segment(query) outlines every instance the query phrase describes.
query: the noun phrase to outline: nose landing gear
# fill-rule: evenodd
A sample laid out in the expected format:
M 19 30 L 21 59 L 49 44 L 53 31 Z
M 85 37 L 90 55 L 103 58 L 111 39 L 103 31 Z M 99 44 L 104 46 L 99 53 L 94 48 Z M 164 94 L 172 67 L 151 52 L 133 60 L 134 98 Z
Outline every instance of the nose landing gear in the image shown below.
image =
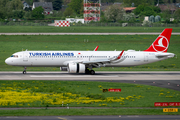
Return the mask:
M 26 74 L 26 67 L 24 67 L 23 75 L 24 74 Z

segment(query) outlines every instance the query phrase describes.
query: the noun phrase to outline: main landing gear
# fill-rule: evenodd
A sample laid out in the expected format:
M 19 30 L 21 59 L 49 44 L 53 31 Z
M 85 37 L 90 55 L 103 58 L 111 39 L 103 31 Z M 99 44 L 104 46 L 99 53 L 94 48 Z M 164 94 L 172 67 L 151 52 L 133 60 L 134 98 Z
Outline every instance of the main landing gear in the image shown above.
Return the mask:
M 90 72 L 91 75 L 94 75 L 95 73 L 94 69 L 93 71 L 92 69 Z
M 24 67 L 23 75 L 24 74 L 26 74 L 26 67 Z
M 95 71 L 91 69 L 91 71 L 88 67 L 87 69 L 86 67 L 85 74 L 89 74 L 94 75 L 95 73 Z

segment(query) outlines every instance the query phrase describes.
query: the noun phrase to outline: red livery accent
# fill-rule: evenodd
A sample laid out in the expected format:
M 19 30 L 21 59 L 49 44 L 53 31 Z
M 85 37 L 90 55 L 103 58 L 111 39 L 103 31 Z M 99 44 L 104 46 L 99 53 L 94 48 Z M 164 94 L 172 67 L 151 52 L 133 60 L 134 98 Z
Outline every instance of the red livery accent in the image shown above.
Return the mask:
M 118 59 L 120 59 L 123 53 L 124 53 L 124 49 L 117 58 Z
M 121 89 L 108 89 L 109 92 L 121 92 Z
M 155 102 L 154 105 L 155 107 L 162 106 L 168 106 L 168 102 Z
M 147 50 L 143 50 L 145 51 L 150 52 L 167 52 L 169 44 L 172 31 L 172 28 L 168 28 L 164 29 L 164 30 L 157 38 Z
M 98 45 L 94 50 L 95 51 L 97 51 L 99 47 Z
M 169 102 L 169 106 L 180 106 L 180 102 Z

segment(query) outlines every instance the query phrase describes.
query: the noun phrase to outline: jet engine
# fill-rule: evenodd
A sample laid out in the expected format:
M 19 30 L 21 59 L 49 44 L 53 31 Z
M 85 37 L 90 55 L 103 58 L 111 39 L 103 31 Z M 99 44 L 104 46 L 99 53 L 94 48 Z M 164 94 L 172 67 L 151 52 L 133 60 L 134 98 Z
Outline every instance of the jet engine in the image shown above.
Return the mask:
M 68 66 L 68 72 L 71 73 L 85 73 L 85 68 L 86 68 L 84 64 L 78 63 L 69 63 Z

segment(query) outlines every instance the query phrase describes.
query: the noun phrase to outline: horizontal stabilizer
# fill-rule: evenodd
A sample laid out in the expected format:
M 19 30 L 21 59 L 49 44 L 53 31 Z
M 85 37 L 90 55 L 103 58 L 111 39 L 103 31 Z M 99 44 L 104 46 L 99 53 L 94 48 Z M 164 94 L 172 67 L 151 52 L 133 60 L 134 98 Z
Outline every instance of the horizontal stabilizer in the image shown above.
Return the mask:
M 159 57 L 174 57 L 176 55 L 172 53 L 158 53 L 154 56 Z

